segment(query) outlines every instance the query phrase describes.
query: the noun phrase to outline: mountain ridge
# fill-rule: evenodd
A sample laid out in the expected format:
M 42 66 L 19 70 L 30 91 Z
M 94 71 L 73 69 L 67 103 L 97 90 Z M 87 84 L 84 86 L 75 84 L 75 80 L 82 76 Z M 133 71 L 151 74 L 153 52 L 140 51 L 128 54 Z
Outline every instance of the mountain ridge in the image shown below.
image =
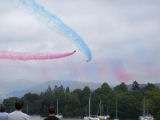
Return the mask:
M 48 86 L 50 86 L 53 90 L 56 84 L 58 87 L 62 85 L 64 88 L 69 87 L 71 91 L 75 89 L 82 89 L 86 86 L 87 86 L 92 90 L 99 88 L 103 83 L 88 82 L 74 81 L 68 81 L 56 80 L 52 80 L 40 83 L 33 82 L 33 81 L 22 80 L 18 80 L 10 82 L 0 81 L 0 99 L 2 99 L 10 97 L 21 97 L 25 94 L 30 92 L 31 93 L 36 93 L 38 94 L 47 90 Z M 128 85 L 127 85 L 129 90 L 131 90 L 132 84 Z M 143 87 L 147 85 L 148 84 L 139 84 L 140 87 Z M 160 83 L 155 83 L 153 84 L 159 87 L 160 87 Z M 115 86 L 111 86 L 112 88 Z M 18 84 L 18 88 L 17 86 Z
M 101 83 L 88 82 L 72 81 L 66 81 L 54 80 L 50 80 L 52 81 L 47 81 L 45 82 L 32 85 L 26 89 L 26 86 L 25 89 L 17 90 L 18 89 L 7 92 L 9 93 L 4 92 L 6 93 L 1 93 L 0 95 L 3 96 L 1 99 L 3 98 L 12 97 L 22 97 L 25 93 L 29 93 L 29 92 L 33 93 L 37 93 L 38 94 L 46 90 L 47 90 L 48 86 L 50 86 L 53 90 L 55 86 L 55 85 L 59 87 L 60 86 L 62 85 L 64 88 L 69 87 L 71 91 L 75 89 L 82 89 L 86 86 L 90 87 L 93 90 L 101 86 Z M 21 89 L 23 86 L 22 84 Z

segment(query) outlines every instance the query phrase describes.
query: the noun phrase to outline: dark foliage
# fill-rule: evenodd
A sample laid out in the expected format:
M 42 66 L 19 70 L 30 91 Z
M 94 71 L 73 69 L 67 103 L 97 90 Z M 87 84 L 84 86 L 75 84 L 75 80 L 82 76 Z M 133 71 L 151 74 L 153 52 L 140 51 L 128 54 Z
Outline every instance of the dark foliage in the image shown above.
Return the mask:
M 153 114 L 156 120 L 160 120 L 160 89 L 152 84 L 149 83 L 147 86 L 140 88 L 138 82 L 134 81 L 132 86 L 132 90 L 128 91 L 128 89 L 125 83 L 120 83 L 122 84 L 118 85 L 112 89 L 110 87 L 107 83 L 102 84 L 102 86 L 93 91 L 91 91 L 89 87 L 85 86 L 83 90 L 79 89 L 75 89 L 74 91 L 70 91 L 68 86 L 66 89 L 61 86 L 59 87 L 57 86 L 53 89 L 49 86 L 47 90 L 38 95 L 39 94 L 29 93 L 25 94 L 22 98 L 24 101 L 24 107 L 23 111 L 31 115 L 35 115 L 47 116 L 48 113 L 47 113 L 49 106 L 54 106 L 56 109 L 57 105 L 57 99 L 59 103 L 59 113 L 61 113 L 66 117 L 82 117 L 86 115 L 88 115 L 88 103 L 90 94 L 91 96 L 91 115 L 95 115 L 99 114 L 99 104 L 101 100 L 102 106 L 102 114 L 107 114 L 107 113 L 113 118 L 115 117 L 116 101 L 117 98 L 118 106 L 118 114 L 119 118 L 138 118 L 143 113 L 142 108 L 143 110 L 143 99 L 145 95 L 147 102 L 147 107 L 146 105 L 147 111 L 151 114 Z M 17 98 L 13 97 L 9 98 L 8 98 L 3 101 L 3 104 L 6 108 L 6 112 L 10 112 L 14 110 L 14 104 Z

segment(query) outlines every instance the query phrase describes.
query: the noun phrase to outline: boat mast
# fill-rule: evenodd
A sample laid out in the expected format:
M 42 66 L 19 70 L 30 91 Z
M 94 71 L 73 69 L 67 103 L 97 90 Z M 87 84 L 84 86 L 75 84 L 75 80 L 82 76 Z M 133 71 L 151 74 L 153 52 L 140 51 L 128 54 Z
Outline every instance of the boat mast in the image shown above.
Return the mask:
M 102 111 L 101 109 L 102 114 L 100 115 L 104 115 L 104 111 L 103 108 L 104 108 L 102 103 Z
M 117 99 L 116 100 L 116 118 L 118 118 L 118 114 L 117 105 L 118 107 Z
M 58 114 L 58 98 L 57 100 L 57 116 Z
M 89 118 L 90 116 L 90 107 L 91 95 L 89 97 Z
M 143 105 L 143 116 L 145 116 L 145 98 L 144 96 Z
M 147 116 L 149 113 L 148 104 L 148 100 L 146 100 L 146 112 Z
M 107 104 L 107 108 L 106 115 L 108 115 L 108 101 Z
M 28 113 L 28 103 L 27 105 L 27 115 Z
M 102 114 L 102 110 L 101 101 L 100 99 L 100 116 Z

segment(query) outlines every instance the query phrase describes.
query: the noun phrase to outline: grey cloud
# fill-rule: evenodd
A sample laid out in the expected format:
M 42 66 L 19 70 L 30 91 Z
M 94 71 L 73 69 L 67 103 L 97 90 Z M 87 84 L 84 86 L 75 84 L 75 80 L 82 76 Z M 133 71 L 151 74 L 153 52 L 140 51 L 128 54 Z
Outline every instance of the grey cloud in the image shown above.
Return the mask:
M 152 1 L 148 0 L 136 0 L 132 1 L 124 0 L 117 0 L 113 1 L 105 0 L 61 0 L 35 0 L 46 7 L 45 8 L 61 18 L 65 23 L 71 27 L 82 36 L 91 49 L 93 54 L 93 64 L 91 66 L 95 69 L 103 62 L 107 63 L 110 59 L 118 58 L 124 60 L 125 68 L 131 75 L 133 80 L 137 79 L 141 82 L 151 81 L 152 77 L 147 76 L 148 72 L 146 69 L 147 63 L 151 61 L 155 64 L 154 66 L 160 67 L 159 60 L 160 56 L 158 55 L 159 47 L 158 45 L 159 41 L 160 23 L 159 25 L 160 16 L 158 12 L 160 11 L 159 5 L 160 5 L 159 0 Z M 11 5 L 5 1 L 1 1 L 0 8 L 0 50 L 7 49 L 14 49 L 33 52 L 44 51 L 62 52 L 69 51 L 76 49 L 73 45 L 64 38 L 56 33 L 50 30 L 27 14 L 18 8 L 10 7 Z M 57 79 L 75 79 L 79 80 L 81 79 L 91 81 L 93 78 L 89 75 L 85 75 L 79 74 L 83 71 L 88 72 L 89 65 L 85 63 L 85 56 L 78 51 L 76 55 L 62 60 L 43 62 L 37 62 L 22 63 L 24 65 L 29 63 L 28 74 L 18 61 L 14 63 L 18 65 L 18 69 L 23 69 L 22 76 L 18 76 L 18 72 L 14 71 L 15 66 L 10 66 L 12 63 L 6 61 L 5 64 L 0 60 L 0 66 L 6 66 L 4 67 L 0 67 L 0 74 L 3 79 L 18 79 L 22 77 L 27 78 L 32 80 L 39 79 L 39 75 L 44 72 L 43 69 L 47 71 L 43 78 L 50 79 L 54 78 Z M 98 71 L 96 78 L 99 83 L 98 79 L 100 78 L 107 82 L 115 84 L 118 83 L 114 76 L 109 72 L 107 76 L 100 74 L 100 76 Z M 137 55 L 135 52 L 142 48 L 144 50 L 144 54 Z M 73 76 L 73 69 L 75 69 L 78 67 L 77 75 Z M 12 77 L 6 77 L 8 71 L 10 72 Z M 134 44 L 131 42 L 136 40 L 141 41 Z M 158 81 L 158 77 L 152 81 Z M 74 63 L 73 68 L 69 67 Z M 29 71 L 33 68 L 32 72 Z

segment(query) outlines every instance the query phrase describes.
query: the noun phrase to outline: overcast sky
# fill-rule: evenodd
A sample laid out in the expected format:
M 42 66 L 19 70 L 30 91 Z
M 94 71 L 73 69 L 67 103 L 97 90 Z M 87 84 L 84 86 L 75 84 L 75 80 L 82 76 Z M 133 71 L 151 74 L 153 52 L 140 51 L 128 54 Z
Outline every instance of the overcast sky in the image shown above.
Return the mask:
M 98 82 L 107 82 L 112 85 L 118 84 L 121 82 L 132 83 L 135 79 L 140 83 L 154 82 L 159 82 L 160 78 L 160 53 L 159 55 L 160 47 L 160 13 L 159 15 L 160 7 L 160 0 L 83 0 L 36 0 L 36 2 L 44 6 L 49 11 L 60 18 L 66 24 L 77 32 L 84 40 L 91 50 L 93 57 L 92 62 L 86 63 L 86 58 L 80 50 L 74 55 L 63 59 L 43 61 L 30 61 L 28 62 L 18 61 L 0 60 L 0 80 L 12 81 L 17 80 L 30 80 L 38 82 L 44 82 L 50 80 L 64 80 Z M 21 8 L 17 8 L 10 0 L 0 0 L 0 51 L 7 51 L 36 52 L 44 52 L 61 53 L 70 52 L 76 49 L 75 45 L 68 41 L 64 37 L 49 29 L 45 25 L 38 21 L 36 19 Z

